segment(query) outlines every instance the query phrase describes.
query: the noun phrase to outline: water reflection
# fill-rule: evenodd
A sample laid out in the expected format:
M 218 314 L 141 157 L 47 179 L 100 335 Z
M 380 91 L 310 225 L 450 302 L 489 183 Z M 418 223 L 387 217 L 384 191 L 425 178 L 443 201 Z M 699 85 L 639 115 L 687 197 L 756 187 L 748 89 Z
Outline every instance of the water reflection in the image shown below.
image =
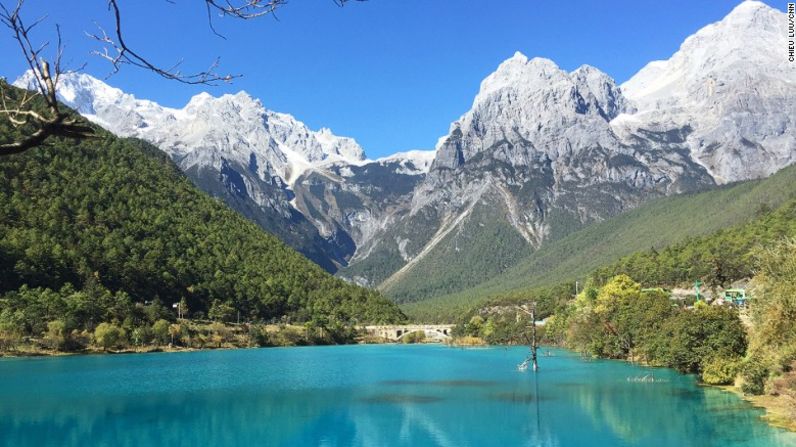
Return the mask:
M 364 347 L 253 351 L 246 353 L 200 353 L 185 357 L 132 357 L 124 360 L 87 358 L 50 362 L 0 362 L 0 446 L 81 445 L 146 446 L 166 445 L 371 446 L 583 446 L 795 446 L 794 436 L 773 430 L 758 421 L 759 414 L 728 393 L 695 387 L 692 379 L 667 371 L 656 372 L 669 380 L 665 383 L 628 383 L 624 377 L 645 371 L 620 362 L 584 362 L 563 354 L 545 360 L 539 374 L 517 372 L 514 366 L 523 353 L 509 349 L 469 351 L 422 347 Z
M 494 381 L 480 380 L 471 380 L 461 379 L 459 380 L 389 380 L 381 381 L 380 384 L 394 386 L 429 386 L 452 387 L 484 387 L 493 386 L 498 383 Z
M 393 404 L 410 403 L 417 404 L 438 402 L 442 400 L 442 397 L 417 395 L 397 394 L 381 394 L 373 396 L 360 399 L 361 402 L 370 403 L 389 403 Z

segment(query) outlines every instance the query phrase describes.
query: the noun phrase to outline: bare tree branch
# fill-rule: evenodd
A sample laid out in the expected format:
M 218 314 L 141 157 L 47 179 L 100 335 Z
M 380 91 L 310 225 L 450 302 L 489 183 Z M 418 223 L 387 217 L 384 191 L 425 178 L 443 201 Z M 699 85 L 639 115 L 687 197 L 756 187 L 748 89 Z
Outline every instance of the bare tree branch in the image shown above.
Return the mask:
M 27 26 L 20 14 L 25 0 L 16 0 L 15 7 L 9 9 L 0 1 L 0 22 L 11 31 L 29 68 L 31 75 L 29 90 L 20 95 L 12 94 L 0 81 L 0 116 L 5 116 L 14 128 L 21 129 L 24 136 L 20 140 L 0 144 L 0 156 L 19 153 L 43 144 L 51 137 L 83 139 L 94 135 L 93 129 L 60 108 L 57 98 L 57 87 L 61 76 L 64 72 L 61 62 L 64 48 L 62 42 L 60 28 L 56 25 L 57 42 L 50 60 L 43 56 L 50 46 L 48 41 L 36 46 L 31 41 L 31 31 L 47 18 L 42 16 Z M 242 75 L 236 74 L 219 75 L 216 71 L 219 64 L 218 58 L 204 71 L 186 74 L 181 71 L 181 60 L 168 68 L 161 67 L 131 48 L 125 40 L 121 13 L 118 0 L 106 0 L 113 17 L 114 30 L 110 34 L 97 24 L 98 32 L 89 36 L 103 44 L 103 48 L 93 53 L 111 62 L 113 75 L 124 65 L 130 65 L 151 71 L 166 79 L 188 84 L 214 85 L 218 82 L 230 82 Z M 209 27 L 214 34 L 223 38 L 216 30 L 213 23 L 214 15 L 244 20 L 249 20 L 268 15 L 275 17 L 276 10 L 286 4 L 289 0 L 202 0 L 206 7 Z M 350 1 L 367 1 L 363 0 L 331 0 L 340 8 Z
M 188 74 L 182 72 L 179 68 L 183 61 L 179 61 L 170 68 L 164 68 L 154 63 L 131 48 L 125 40 L 122 25 L 122 14 L 117 0 L 108 0 L 108 7 L 114 18 L 114 31 L 112 36 L 98 25 L 98 33 L 88 35 L 104 45 L 103 49 L 93 53 L 110 62 L 113 68 L 111 75 L 116 73 L 120 70 L 121 66 L 126 64 L 149 70 L 166 79 L 193 85 L 199 84 L 214 85 L 219 82 L 229 82 L 243 75 L 237 74 L 219 74 L 216 70 L 219 65 L 219 57 L 206 70 Z M 275 18 L 277 9 L 287 4 L 289 0 L 203 0 L 207 11 L 208 25 L 212 32 L 222 38 L 226 38 L 216 30 L 213 21 L 214 13 L 221 17 L 230 17 L 242 20 L 250 20 L 269 15 Z M 334 4 L 341 7 L 352 0 L 332 0 Z
M 88 138 L 93 135 L 93 129 L 79 122 L 60 109 L 56 95 L 56 87 L 62 71 L 61 62 L 63 51 L 60 28 L 56 27 L 58 39 L 52 66 L 42 55 L 49 45 L 48 41 L 36 47 L 31 41 L 31 30 L 45 18 L 41 18 L 27 26 L 19 15 L 25 0 L 17 0 L 16 7 L 10 10 L 0 3 L 0 23 L 10 29 L 30 69 L 34 89 L 23 93 L 21 99 L 11 97 L 1 83 L 0 88 L 0 115 L 5 115 L 13 127 L 29 130 L 25 136 L 17 141 L 0 144 L 0 155 L 7 155 L 19 153 L 43 144 L 48 137 Z M 33 108 L 38 97 L 44 101 L 43 111 L 38 111 Z
M 213 62 L 207 70 L 191 74 L 184 74 L 180 70 L 181 61 L 169 68 L 163 68 L 151 62 L 127 45 L 125 40 L 120 9 L 117 0 L 108 0 L 108 6 L 113 15 L 115 29 L 112 37 L 103 28 L 98 26 L 100 32 L 96 34 L 89 34 L 89 36 L 102 43 L 104 47 L 102 51 L 97 51 L 93 53 L 107 60 L 113 65 L 113 74 L 119 71 L 123 65 L 130 65 L 149 70 L 167 79 L 187 84 L 201 84 L 212 85 L 220 81 L 229 82 L 241 75 L 218 75 L 215 70 L 218 66 L 218 58 Z M 240 15 L 246 14 L 246 10 L 230 10 Z M 250 0 L 251 3 L 260 3 L 255 0 Z

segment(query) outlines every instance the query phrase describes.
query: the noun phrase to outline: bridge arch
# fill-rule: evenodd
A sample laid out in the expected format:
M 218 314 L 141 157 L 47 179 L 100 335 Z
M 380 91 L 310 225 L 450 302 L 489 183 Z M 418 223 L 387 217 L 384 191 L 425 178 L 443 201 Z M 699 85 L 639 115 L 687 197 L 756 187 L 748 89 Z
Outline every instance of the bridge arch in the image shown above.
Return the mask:
M 447 334 L 448 330 L 446 329 L 420 329 L 412 331 L 407 331 L 397 337 L 395 341 L 401 341 L 407 336 L 411 334 L 419 333 L 423 332 L 426 338 L 443 340 L 451 337 Z
M 368 334 L 381 337 L 395 342 L 403 340 L 409 334 L 419 332 L 423 332 L 427 338 L 437 341 L 442 341 L 450 337 L 454 325 L 448 324 L 406 324 L 404 325 L 388 325 L 366 326 L 365 329 Z

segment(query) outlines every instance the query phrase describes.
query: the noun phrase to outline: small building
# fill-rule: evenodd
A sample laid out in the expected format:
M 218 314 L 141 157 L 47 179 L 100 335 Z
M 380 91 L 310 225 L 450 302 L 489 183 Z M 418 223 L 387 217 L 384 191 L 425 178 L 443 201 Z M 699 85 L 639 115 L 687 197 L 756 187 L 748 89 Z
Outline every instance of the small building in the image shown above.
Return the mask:
M 723 292 L 722 297 L 725 303 L 733 305 L 740 308 L 746 308 L 747 304 L 748 298 L 744 289 L 725 289 Z

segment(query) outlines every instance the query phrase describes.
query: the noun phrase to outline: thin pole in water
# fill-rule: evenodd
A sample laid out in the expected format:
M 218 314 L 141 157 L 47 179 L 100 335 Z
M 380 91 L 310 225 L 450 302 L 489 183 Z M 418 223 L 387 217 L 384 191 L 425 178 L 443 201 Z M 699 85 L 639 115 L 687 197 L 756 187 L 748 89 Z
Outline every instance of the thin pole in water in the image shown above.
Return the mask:
M 534 398 L 536 405 L 536 411 L 537 433 L 541 437 L 541 425 L 540 421 L 541 413 L 540 409 L 539 388 L 539 376 L 534 374 L 535 390 L 535 394 Z
M 536 316 L 535 318 L 536 308 L 536 302 L 534 301 L 531 305 L 531 310 L 529 310 L 524 306 L 516 306 L 517 309 L 531 316 L 532 333 L 531 348 L 531 357 L 533 369 L 534 373 L 538 371 L 537 353 L 536 320 Z
M 536 325 L 536 320 L 535 316 L 536 310 L 536 302 L 533 302 L 531 311 L 532 325 L 532 355 L 533 371 L 536 372 L 538 371 L 537 355 Z

